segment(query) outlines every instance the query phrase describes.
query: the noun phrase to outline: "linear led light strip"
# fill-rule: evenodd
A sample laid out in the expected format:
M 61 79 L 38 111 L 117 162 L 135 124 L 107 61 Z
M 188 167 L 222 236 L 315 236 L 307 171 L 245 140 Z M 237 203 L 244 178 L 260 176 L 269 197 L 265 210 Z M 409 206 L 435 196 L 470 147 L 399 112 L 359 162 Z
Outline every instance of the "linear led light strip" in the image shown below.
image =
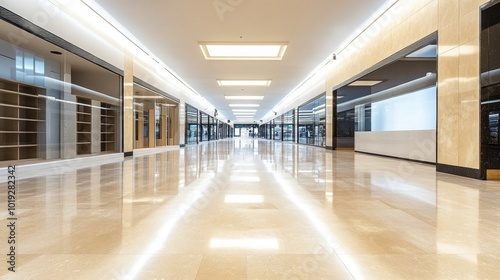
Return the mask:
M 160 64 L 160 60 L 155 58 L 156 56 L 149 50 L 129 31 L 115 19 L 103 8 L 94 0 L 79 0 L 83 4 L 99 17 L 101 18 L 114 29 L 122 36 L 136 47 L 146 55 L 150 57 L 154 61 L 164 68 L 172 77 L 183 85 L 188 89 L 196 96 L 201 97 L 201 95 L 196 91 L 186 82 L 173 71 L 162 62 Z M 51 2 L 54 0 L 49 0 L 54 7 L 58 8 L 58 6 Z M 209 104 L 213 106 L 210 102 Z
M 369 28 L 376 22 L 387 12 L 392 9 L 395 5 L 399 3 L 399 0 L 389 0 L 383 4 L 380 9 L 373 13 L 371 17 L 367 21 L 361 25 L 361 31 L 357 31 L 354 35 L 343 43 L 341 45 L 342 47 L 334 54 L 340 54 L 360 36 Z M 273 109 L 275 111 L 285 100 L 289 98 L 299 89 L 329 64 L 331 63 L 333 59 L 331 55 L 322 62 L 300 83 L 281 100 Z M 375 18 L 372 21 L 371 18 Z M 267 113 L 270 114 L 271 112 Z

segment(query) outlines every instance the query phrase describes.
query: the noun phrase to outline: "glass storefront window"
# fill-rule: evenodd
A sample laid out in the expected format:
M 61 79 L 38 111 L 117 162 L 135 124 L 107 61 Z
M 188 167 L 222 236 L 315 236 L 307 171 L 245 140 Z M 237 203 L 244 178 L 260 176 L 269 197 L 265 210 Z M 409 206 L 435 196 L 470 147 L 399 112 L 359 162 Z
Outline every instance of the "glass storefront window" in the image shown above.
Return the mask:
M 299 107 L 298 131 L 299 143 L 304 144 L 319 146 L 325 146 L 326 122 L 325 124 L 326 116 L 326 98 L 324 94 L 318 98 L 306 104 Z
M 295 110 L 291 110 L 283 115 L 283 141 L 294 142 L 295 140 Z
M 0 49 L 0 163 L 10 164 L 14 161 L 27 160 L 31 162 L 62 159 L 69 159 L 85 156 L 122 152 L 122 91 L 123 77 L 119 74 L 91 62 L 91 55 L 86 59 L 67 51 L 36 36 L 31 36 L 29 40 L 11 44 L 8 40 L 9 36 L 22 36 L 26 32 L 4 21 L 0 21 Z
M 283 137 L 282 116 L 276 118 L 273 120 L 274 126 L 273 124 L 274 132 L 273 139 L 276 140 L 283 140 L 282 137 Z
M 216 140 L 216 127 L 217 129 L 216 120 L 212 117 L 210 116 L 209 119 L 209 140 Z
M 259 134 L 258 135 L 259 131 L 258 125 L 254 124 L 239 124 L 235 125 L 235 135 L 236 137 L 247 138 L 256 138 Z
M 200 113 L 200 117 L 201 123 L 200 128 L 201 126 L 199 139 L 201 139 L 201 141 L 209 141 L 209 115 L 205 113 L 201 112 Z
M 178 144 L 178 140 L 175 136 L 175 132 L 178 128 L 178 124 L 174 121 L 178 112 L 178 103 L 165 97 L 160 94 L 139 85 L 134 84 L 134 149 L 151 148 Z
M 223 136 L 224 127 L 224 123 L 222 121 L 218 121 L 218 129 L 217 131 L 218 139 L 225 139 L 224 134 Z
M 207 141 L 227 138 L 229 135 L 228 125 L 222 121 L 215 118 L 203 112 L 199 111 L 194 107 L 186 104 L 186 144 L 196 144 L 202 141 Z
M 481 67 L 481 111 L 481 175 L 483 179 L 487 179 L 487 170 L 492 169 L 500 169 L 500 148 L 498 135 L 499 125 L 500 103 L 500 54 L 499 50 L 500 34 L 500 3 L 497 1 L 491 1 L 483 7 L 481 13 Z
M 190 105 L 186 105 L 186 144 L 197 144 L 198 142 L 198 126 L 199 128 L 198 119 L 198 110 Z

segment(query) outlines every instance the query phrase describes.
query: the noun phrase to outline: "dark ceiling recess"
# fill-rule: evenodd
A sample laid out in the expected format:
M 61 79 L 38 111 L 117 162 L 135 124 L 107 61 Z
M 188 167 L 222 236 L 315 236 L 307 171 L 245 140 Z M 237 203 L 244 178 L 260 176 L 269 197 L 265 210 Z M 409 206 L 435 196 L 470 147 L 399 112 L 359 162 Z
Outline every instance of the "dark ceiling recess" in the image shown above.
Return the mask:
M 428 73 L 436 73 L 437 69 L 436 64 L 436 57 L 430 57 L 426 55 L 425 57 L 406 57 L 382 67 L 359 79 L 361 81 L 384 81 L 373 86 L 346 86 L 338 90 L 338 95 L 343 97 L 339 99 L 337 104 L 341 104 L 359 98 L 383 91 L 408 82 L 427 76 Z

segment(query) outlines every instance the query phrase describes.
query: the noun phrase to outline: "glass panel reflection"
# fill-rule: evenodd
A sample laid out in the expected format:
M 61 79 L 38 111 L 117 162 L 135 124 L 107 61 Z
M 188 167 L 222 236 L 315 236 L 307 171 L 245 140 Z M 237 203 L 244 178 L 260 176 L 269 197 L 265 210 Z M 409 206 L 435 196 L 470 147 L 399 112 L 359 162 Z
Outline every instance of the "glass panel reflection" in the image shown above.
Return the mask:
M 298 143 L 319 146 L 325 146 L 326 124 L 326 96 L 323 94 L 318 98 L 304 105 L 299 107 L 298 134 Z
M 166 97 L 159 93 L 138 84 L 134 84 L 134 114 L 135 118 L 134 125 L 134 136 L 135 134 L 134 149 L 162 147 L 169 145 L 174 145 L 178 144 L 178 140 L 175 136 L 179 124 L 175 121 L 178 115 L 178 103 Z
M 201 112 L 200 111 L 201 126 L 200 135 L 199 137 L 201 141 L 209 141 L 209 115 L 205 113 Z
M 186 131 L 186 144 L 197 144 L 198 142 L 198 110 L 195 108 L 187 104 L 186 109 L 186 124 L 187 122 Z
M 295 110 L 291 110 L 283 115 L 283 141 L 285 141 L 294 142 L 295 140 Z

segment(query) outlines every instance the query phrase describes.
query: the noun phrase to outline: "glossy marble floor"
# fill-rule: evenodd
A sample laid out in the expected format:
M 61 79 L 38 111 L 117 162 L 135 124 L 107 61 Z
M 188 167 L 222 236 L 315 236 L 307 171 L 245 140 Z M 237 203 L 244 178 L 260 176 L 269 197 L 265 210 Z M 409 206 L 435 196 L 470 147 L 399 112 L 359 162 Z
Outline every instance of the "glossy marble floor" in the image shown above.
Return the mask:
M 0 279 L 500 279 L 500 183 L 480 181 L 436 173 L 433 166 L 343 151 L 328 151 L 318 148 L 262 140 L 238 139 L 200 144 L 158 154 L 126 159 L 121 162 L 22 180 L 30 170 L 18 168 L 17 243 L 16 273 L 7 271 L 7 263 L 2 261 Z M 2 220 L 0 251 L 5 259 L 8 252 L 7 236 L 6 184 L 2 183 L 0 216 Z

